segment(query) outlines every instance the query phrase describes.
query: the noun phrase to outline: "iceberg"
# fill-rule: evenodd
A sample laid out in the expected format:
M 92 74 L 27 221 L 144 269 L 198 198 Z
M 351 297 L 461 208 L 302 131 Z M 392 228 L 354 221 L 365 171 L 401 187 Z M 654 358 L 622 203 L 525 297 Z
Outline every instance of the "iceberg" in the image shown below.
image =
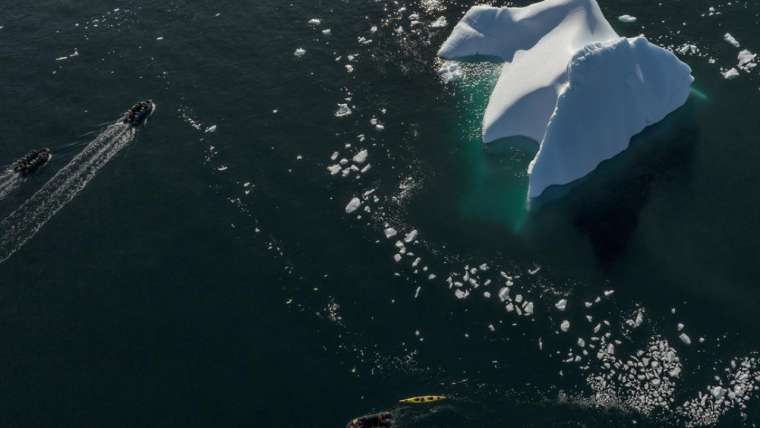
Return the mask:
M 545 0 L 526 7 L 508 7 L 474 6 L 462 18 L 437 53 L 442 59 L 455 60 L 483 56 L 494 58 L 504 62 L 501 74 L 491 95 L 483 120 L 482 139 L 486 143 L 510 137 L 527 137 L 539 143 L 539 149 L 529 168 L 529 198 L 537 198 L 550 186 L 567 184 L 589 174 L 602 162 L 625 150 L 633 136 L 662 119 L 686 102 L 693 79 L 690 68 L 670 52 L 649 42 L 645 37 L 625 38 L 618 35 L 605 18 L 595 0 Z

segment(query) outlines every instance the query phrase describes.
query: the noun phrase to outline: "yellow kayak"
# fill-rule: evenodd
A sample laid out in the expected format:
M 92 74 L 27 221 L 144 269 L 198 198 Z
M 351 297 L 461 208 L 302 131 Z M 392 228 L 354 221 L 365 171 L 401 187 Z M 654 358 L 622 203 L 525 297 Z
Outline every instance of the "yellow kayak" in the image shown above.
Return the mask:
M 436 402 L 448 399 L 446 396 L 431 395 L 429 396 L 420 396 L 412 397 L 400 400 L 399 402 L 403 404 L 424 404 Z

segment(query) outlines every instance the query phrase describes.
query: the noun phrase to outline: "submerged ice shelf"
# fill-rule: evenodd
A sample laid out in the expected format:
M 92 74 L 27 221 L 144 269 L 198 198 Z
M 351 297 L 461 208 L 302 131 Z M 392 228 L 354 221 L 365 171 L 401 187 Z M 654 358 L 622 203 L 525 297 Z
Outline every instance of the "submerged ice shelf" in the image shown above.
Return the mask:
M 607 22 L 595 0 L 545 0 L 526 7 L 507 7 L 475 6 L 462 18 L 438 52 L 439 57 L 452 60 L 478 56 L 495 57 L 504 62 L 500 77 L 493 91 L 484 115 L 482 136 L 485 144 L 508 137 L 523 136 L 540 143 L 539 149 L 529 168 L 529 198 L 537 198 L 547 187 L 570 183 L 593 171 L 602 162 L 625 150 L 633 136 L 660 120 L 686 102 L 692 80 L 691 69 L 670 52 L 651 43 L 645 37 L 621 38 Z

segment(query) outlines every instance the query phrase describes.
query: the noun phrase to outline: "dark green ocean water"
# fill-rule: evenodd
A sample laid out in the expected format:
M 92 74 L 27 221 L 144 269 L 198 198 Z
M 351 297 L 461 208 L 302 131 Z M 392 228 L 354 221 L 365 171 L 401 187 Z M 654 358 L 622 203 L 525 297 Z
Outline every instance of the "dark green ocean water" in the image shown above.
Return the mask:
M 760 52 L 760 5 L 756 2 L 598 0 L 605 14 L 621 36 L 644 33 L 651 41 L 675 49 L 691 43 L 699 50 L 678 55 L 694 69 L 694 90 L 686 106 L 634 139 L 633 149 L 547 205 L 529 212 L 524 201 L 531 150 L 520 148 L 486 151 L 479 144 L 479 122 L 498 69 L 489 64 L 466 64 L 464 79 L 446 84 L 438 78 L 435 51 L 472 2 L 443 0 L 440 10 L 423 3 L 378 0 L 157 2 L 43 0 L 2 4 L 0 19 L 0 164 L 9 164 L 33 148 L 52 147 L 55 158 L 37 174 L 13 185 L 0 202 L 0 217 L 51 217 L 0 268 L 0 425 L 10 427 L 340 427 L 357 414 L 393 409 L 399 427 L 520 427 L 683 426 L 675 407 L 705 390 L 733 359 L 751 356 L 759 347 L 757 307 L 760 297 L 760 73 L 757 68 L 729 81 L 720 72 L 736 65 L 739 50 L 722 39 L 728 31 L 749 51 Z M 594 369 L 561 362 L 588 323 L 585 314 L 621 326 L 637 308 L 646 308 L 645 331 L 623 335 L 622 354 L 645 346 L 653 336 L 664 337 L 677 349 L 684 367 L 671 407 L 647 416 L 622 406 L 602 407 L 593 401 L 586 379 Z M 147 97 L 157 101 L 157 113 L 85 183 L 54 216 L 23 204 L 136 101 Z M 514 286 L 536 302 L 536 317 L 519 318 L 477 292 L 459 301 L 444 281 L 448 274 L 483 264 L 516 277 Z M 393 262 L 394 244 L 382 235 L 386 222 L 404 233 L 419 230 L 418 243 L 407 245 L 424 260 L 418 267 Z M 359 178 L 329 175 L 332 152 L 348 158 L 366 148 L 373 168 Z M 752 426 L 760 420 L 757 397 L 742 418 L 735 408 L 719 419 L 720 426 Z M 439 406 L 403 408 L 393 404 L 402 397 L 433 393 L 452 397 Z M 551 308 L 560 297 L 568 297 L 573 328 L 570 336 L 558 333 L 559 315 Z M 349 199 L 375 188 L 371 212 L 344 213 Z M 610 288 L 617 292 L 592 314 L 582 305 Z M 675 326 L 681 321 L 695 343 L 682 346 Z M 353 114 L 336 119 L 337 104 L 348 102 Z M 450 25 L 437 31 L 426 25 L 441 15 Z M 622 24 L 614 18 L 625 13 L 639 17 L 636 24 Z M 386 126 L 381 132 L 369 124 L 374 117 Z M 409 23 L 413 12 L 420 13 L 420 26 Z

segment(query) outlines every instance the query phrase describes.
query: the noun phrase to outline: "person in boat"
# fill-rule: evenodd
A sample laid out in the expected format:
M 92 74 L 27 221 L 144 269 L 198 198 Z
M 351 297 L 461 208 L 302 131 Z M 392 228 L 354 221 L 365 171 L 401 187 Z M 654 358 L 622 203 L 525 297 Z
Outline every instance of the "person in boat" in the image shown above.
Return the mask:
M 32 173 L 47 162 L 51 156 L 51 152 L 49 148 L 38 149 L 27 154 L 17 161 L 14 167 L 14 171 L 24 176 L 28 175 Z
M 379 412 L 381 413 L 372 414 L 359 417 L 352 420 L 347 424 L 346 428 L 391 428 L 393 421 L 393 415 L 389 412 Z

